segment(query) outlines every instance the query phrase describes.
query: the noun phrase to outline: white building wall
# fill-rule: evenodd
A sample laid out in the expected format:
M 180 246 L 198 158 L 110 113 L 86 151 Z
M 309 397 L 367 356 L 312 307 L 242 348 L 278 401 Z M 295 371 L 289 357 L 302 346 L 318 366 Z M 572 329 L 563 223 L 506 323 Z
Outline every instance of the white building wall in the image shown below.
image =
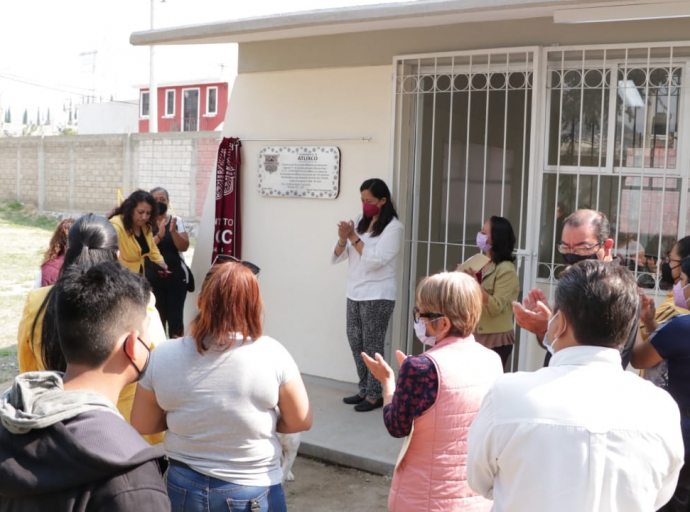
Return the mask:
M 391 66 L 309 70 L 244 74 L 237 76 L 231 95 L 223 132 L 223 137 L 238 137 L 243 140 L 241 178 L 242 224 L 242 257 L 261 266 L 260 284 L 265 304 L 265 333 L 283 343 L 291 353 L 304 373 L 343 381 L 356 382 L 356 372 L 345 333 L 346 279 L 347 265 L 330 266 L 330 253 L 337 238 L 336 225 L 339 220 L 354 219 L 361 209 L 359 187 L 365 179 L 375 177 L 389 181 L 391 124 Z M 340 147 L 342 158 L 339 198 L 333 200 L 261 197 L 257 189 L 258 154 L 261 148 L 270 145 L 334 145 Z M 211 259 L 214 211 L 214 180 L 210 182 L 195 253 L 193 269 L 199 289 Z M 310 139 L 332 139 L 372 136 L 371 142 L 355 141 L 315 141 Z M 197 301 L 190 295 L 187 300 L 186 321 L 191 320 Z M 252 141 L 247 139 L 305 138 L 300 142 Z
M 138 103 L 120 102 L 106 102 L 102 103 L 94 103 L 78 105 L 78 132 L 83 135 L 96 134 L 137 133 L 139 130 Z

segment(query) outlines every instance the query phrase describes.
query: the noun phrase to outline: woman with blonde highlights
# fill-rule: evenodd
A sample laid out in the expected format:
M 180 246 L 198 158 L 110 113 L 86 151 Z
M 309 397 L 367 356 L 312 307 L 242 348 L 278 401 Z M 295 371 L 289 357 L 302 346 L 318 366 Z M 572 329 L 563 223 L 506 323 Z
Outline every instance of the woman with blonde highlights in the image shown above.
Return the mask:
M 383 384 L 384 422 L 391 436 L 407 438 L 394 473 L 388 504 L 391 511 L 489 511 L 492 503 L 472 491 L 466 482 L 467 433 L 490 386 L 503 372 L 500 356 L 475 341 L 473 335 L 482 313 L 482 293 L 476 280 L 464 273 L 446 272 L 424 278 L 418 286 L 413 314 L 415 332 L 420 341 L 430 348 L 420 355 L 407 357 L 400 351 L 395 352 L 401 369 L 396 383 L 393 370 L 378 353 L 374 359 L 362 354 L 370 371 Z
M 191 335 L 162 345 L 154 352 L 138 389 L 132 414 L 132 423 L 140 433 L 152 433 L 167 430 L 164 445 L 171 464 L 165 476 L 173 510 L 198 511 L 232 510 L 286 510 L 280 463 L 281 446 L 275 433 L 296 433 L 311 428 L 312 415 L 306 391 L 297 366 L 287 350 L 276 340 L 263 335 L 262 324 L 263 307 L 257 279 L 250 268 L 257 268 L 241 262 L 227 262 L 213 265 L 205 279 L 198 299 L 199 312 L 191 326 Z

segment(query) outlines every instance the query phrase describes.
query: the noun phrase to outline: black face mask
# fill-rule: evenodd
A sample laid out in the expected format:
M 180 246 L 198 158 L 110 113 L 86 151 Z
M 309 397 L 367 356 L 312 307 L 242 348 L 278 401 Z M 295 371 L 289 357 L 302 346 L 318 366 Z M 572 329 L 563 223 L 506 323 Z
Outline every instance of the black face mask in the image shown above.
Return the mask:
M 665 283 L 672 286 L 675 280 L 674 280 L 672 272 L 672 268 L 669 261 L 662 263 L 661 268 L 661 283 Z M 672 267 L 675 268 L 677 267 Z
M 563 259 L 567 265 L 573 265 L 581 261 L 588 260 L 594 260 L 598 259 L 597 253 L 592 254 L 588 255 L 580 255 L 572 253 L 568 253 L 566 254 L 562 254 Z
M 148 366 L 150 361 L 151 349 L 137 336 L 137 340 L 145 347 L 148 352 L 148 356 L 144 365 L 140 370 L 126 352 L 125 346 L 123 343 L 123 350 L 125 354 L 130 360 L 130 362 L 137 372 L 139 374 L 134 382 L 138 382 L 142 377 Z
M 167 211 L 168 207 L 166 203 L 161 202 L 157 202 L 157 211 L 158 215 L 165 215 Z

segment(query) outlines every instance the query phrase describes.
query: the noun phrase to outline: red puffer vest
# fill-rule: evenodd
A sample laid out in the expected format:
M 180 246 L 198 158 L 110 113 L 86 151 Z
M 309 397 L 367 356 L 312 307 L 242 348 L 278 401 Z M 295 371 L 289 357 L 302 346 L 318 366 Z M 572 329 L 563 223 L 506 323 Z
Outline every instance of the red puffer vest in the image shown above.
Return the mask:
M 447 338 L 425 353 L 433 362 L 438 373 L 439 384 L 436 402 L 419 417 L 414 420 L 414 429 L 408 448 L 394 474 L 388 504 L 390 512 L 440 512 L 459 511 L 468 512 L 489 511 L 493 503 L 472 491 L 466 482 L 467 438 L 468 430 L 480 408 L 483 398 L 496 378 L 503 374 L 500 357 L 494 352 L 480 345 L 470 336 L 466 338 Z

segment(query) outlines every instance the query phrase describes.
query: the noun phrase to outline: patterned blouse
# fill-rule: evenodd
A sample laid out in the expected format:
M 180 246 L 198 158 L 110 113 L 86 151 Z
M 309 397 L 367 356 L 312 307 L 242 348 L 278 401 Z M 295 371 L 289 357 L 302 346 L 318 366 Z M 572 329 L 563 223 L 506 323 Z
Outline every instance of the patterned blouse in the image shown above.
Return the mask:
M 414 419 L 418 417 L 435 403 L 439 386 L 436 367 L 430 358 L 424 355 L 408 356 L 401 366 L 396 384 L 396 389 L 391 404 L 384 407 L 384 423 L 391 436 L 399 438 L 409 435 Z

